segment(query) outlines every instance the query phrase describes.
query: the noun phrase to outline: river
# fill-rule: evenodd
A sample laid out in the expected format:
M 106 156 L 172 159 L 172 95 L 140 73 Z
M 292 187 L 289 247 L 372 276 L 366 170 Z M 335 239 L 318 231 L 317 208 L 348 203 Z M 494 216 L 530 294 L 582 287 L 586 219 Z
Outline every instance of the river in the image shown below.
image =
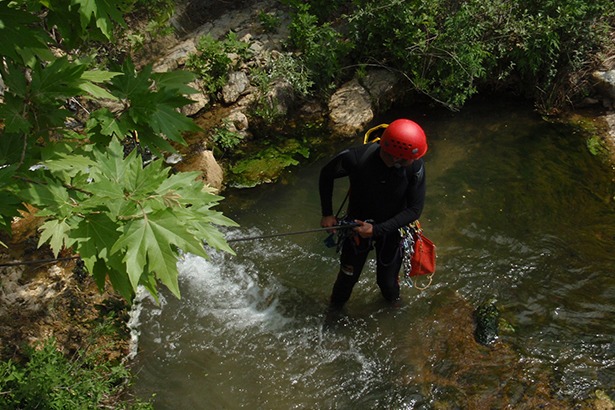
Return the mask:
M 159 306 L 146 298 L 140 305 L 139 348 L 134 365 L 136 394 L 145 399 L 154 396 L 155 409 L 325 409 L 536 408 L 542 406 L 560 409 L 589 400 L 598 391 L 615 397 L 615 188 L 610 167 L 591 156 L 578 129 L 545 121 L 522 102 L 473 103 L 458 113 L 416 110 L 404 115 L 422 124 L 428 136 L 430 149 L 426 157 L 428 192 L 421 224 L 438 249 L 437 271 L 430 286 L 423 290 L 403 284 L 401 306 L 394 308 L 383 302 L 376 286 L 373 261 L 369 262 L 342 316 L 333 321 L 326 320 L 327 301 L 337 270 L 337 254 L 322 243 L 327 234 L 319 232 L 232 243 L 237 255 L 212 252 L 208 261 L 188 254 L 179 264 L 182 300 L 163 292 Z M 319 227 L 320 214 L 317 184 L 319 168 L 342 145 L 336 144 L 288 173 L 280 182 L 248 189 L 228 189 L 220 209 L 242 226 L 226 231 L 228 238 L 295 232 Z M 482 346 L 473 339 L 473 310 L 488 299 L 494 302 L 501 314 L 500 337 L 494 345 Z M 336 204 L 340 203 L 348 186 L 336 184 Z M 361 144 L 361 138 L 343 144 Z M 426 285 L 424 276 L 416 284 Z

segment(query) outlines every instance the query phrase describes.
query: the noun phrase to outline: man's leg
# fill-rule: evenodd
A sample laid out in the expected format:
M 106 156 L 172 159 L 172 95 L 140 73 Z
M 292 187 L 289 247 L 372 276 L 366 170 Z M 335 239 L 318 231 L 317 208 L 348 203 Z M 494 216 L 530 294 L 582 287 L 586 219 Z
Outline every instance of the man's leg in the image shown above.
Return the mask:
M 369 245 L 366 241 L 362 241 L 358 246 L 354 243 L 354 238 L 347 238 L 344 242 L 342 249 L 340 260 L 340 269 L 338 273 L 336 281 L 333 287 L 330 301 L 331 307 L 341 309 L 345 303 L 349 300 L 353 287 L 358 281 L 370 249 Z
M 399 274 L 402 262 L 402 255 L 399 244 L 400 239 L 398 234 L 394 233 L 382 238 L 376 245 L 377 269 L 377 283 L 384 298 L 390 302 L 394 302 L 398 300 L 400 295 Z

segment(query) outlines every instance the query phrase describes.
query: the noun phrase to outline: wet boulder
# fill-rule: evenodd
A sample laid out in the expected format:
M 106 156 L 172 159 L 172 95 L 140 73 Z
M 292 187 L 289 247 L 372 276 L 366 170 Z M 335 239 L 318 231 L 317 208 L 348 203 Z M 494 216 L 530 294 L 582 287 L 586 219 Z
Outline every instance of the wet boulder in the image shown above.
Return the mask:
M 475 331 L 474 332 L 475 340 L 482 345 L 490 345 L 496 342 L 499 336 L 499 329 L 500 313 L 496 305 L 494 300 L 490 300 L 481 304 L 474 312 Z

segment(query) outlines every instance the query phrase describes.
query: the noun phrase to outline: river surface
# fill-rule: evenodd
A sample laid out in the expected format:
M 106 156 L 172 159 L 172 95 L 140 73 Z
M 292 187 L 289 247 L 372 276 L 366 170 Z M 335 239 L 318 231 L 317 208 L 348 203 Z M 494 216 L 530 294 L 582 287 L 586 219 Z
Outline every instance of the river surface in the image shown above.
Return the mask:
M 414 112 L 401 114 L 422 124 L 428 134 L 430 149 L 426 157 L 428 195 L 421 221 L 425 234 L 438 245 L 437 271 L 426 290 L 426 277 L 420 277 L 414 287 L 402 285 L 402 305 L 395 308 L 383 302 L 375 282 L 373 259 L 368 263 L 343 314 L 331 320 L 326 314 L 327 300 L 337 272 L 337 254 L 322 243 L 327 234 L 319 232 L 232 243 L 236 256 L 212 252 L 209 261 L 188 254 L 179 264 L 182 300 L 164 293 L 158 306 L 146 298 L 141 305 L 139 349 L 135 359 L 136 395 L 147 399 L 154 394 L 155 409 L 323 409 L 538 408 L 562 408 L 594 398 L 596 390 L 615 398 L 615 186 L 610 168 L 589 154 L 579 130 L 545 122 L 522 102 L 474 103 L 461 112 Z M 344 145 L 339 145 L 312 157 L 277 183 L 249 189 L 227 190 L 221 209 L 242 227 L 225 230 L 228 238 L 302 231 L 319 227 L 318 172 L 329 156 Z M 502 317 L 499 340 L 487 347 L 474 340 L 473 310 L 486 301 L 494 302 Z M 342 182 L 336 185 L 337 207 L 348 187 Z M 361 138 L 343 144 L 361 144 Z

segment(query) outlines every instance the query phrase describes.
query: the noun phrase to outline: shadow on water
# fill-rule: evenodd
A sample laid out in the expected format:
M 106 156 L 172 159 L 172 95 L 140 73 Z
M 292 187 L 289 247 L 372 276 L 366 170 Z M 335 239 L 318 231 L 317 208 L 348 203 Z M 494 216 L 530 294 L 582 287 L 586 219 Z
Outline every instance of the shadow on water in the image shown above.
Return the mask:
M 234 243 L 237 256 L 215 253 L 209 261 L 189 255 L 180 263 L 182 299 L 163 298 L 160 307 L 146 300 L 140 317 L 140 344 L 136 362 L 138 395 L 145 397 L 156 392 L 155 408 L 469 408 L 536 407 L 568 408 L 591 398 L 597 389 L 615 396 L 615 274 L 615 232 L 614 185 L 608 168 L 588 155 L 582 139 L 565 126 L 545 123 L 525 106 L 509 103 L 472 106 L 460 113 L 429 113 L 415 119 L 425 127 L 431 142 L 427 157 L 428 199 L 421 221 L 428 236 L 438 244 L 438 272 L 426 292 L 403 286 L 403 305 L 395 309 L 383 303 L 374 281 L 374 261 L 370 261 L 343 314 L 327 323 L 326 303 L 337 268 L 337 255 L 322 244 L 325 234 L 312 234 Z M 243 226 L 226 232 L 229 238 L 317 228 L 320 216 L 316 177 L 326 158 L 319 158 L 294 170 L 284 183 L 228 192 L 221 209 Z M 495 299 L 504 322 L 497 343 L 485 347 L 474 340 L 473 310 L 486 299 Z M 347 188 L 342 184 L 335 189 L 339 204 Z

